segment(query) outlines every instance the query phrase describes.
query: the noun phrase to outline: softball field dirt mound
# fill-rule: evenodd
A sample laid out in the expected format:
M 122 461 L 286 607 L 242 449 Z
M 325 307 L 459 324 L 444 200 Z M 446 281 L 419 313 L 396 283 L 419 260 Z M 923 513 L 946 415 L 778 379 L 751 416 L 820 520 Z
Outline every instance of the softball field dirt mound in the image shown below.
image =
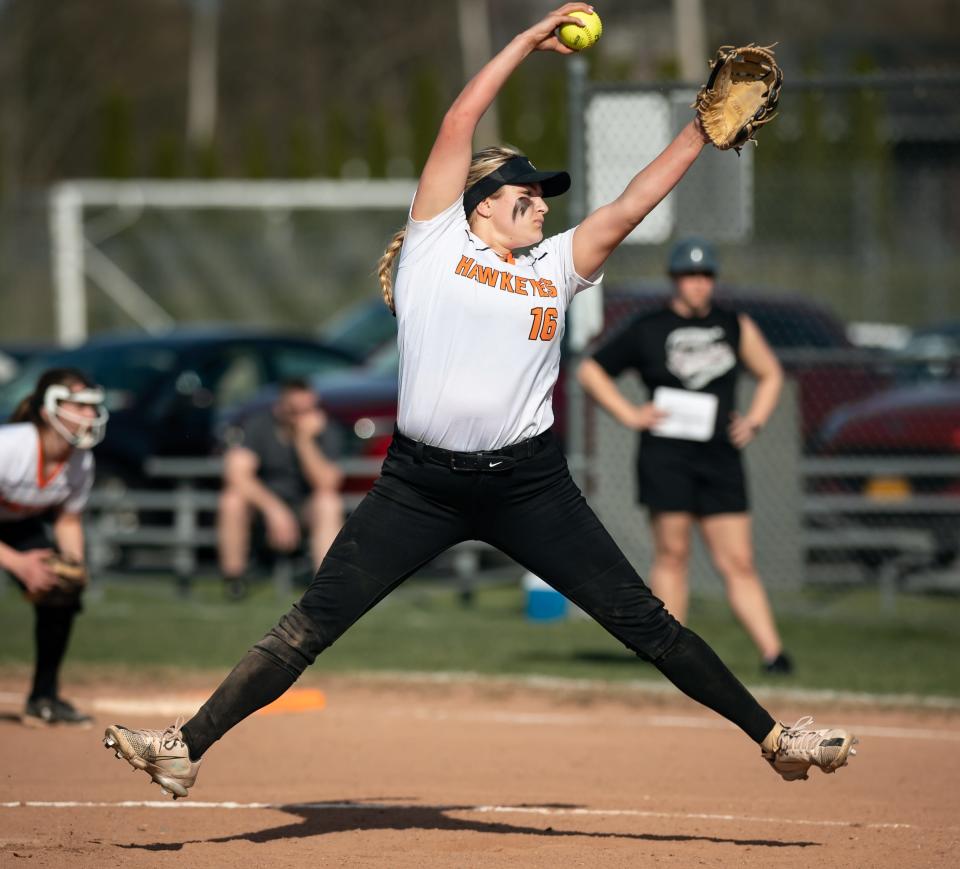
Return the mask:
M 431 685 L 342 678 L 308 682 L 307 692 L 243 723 L 209 752 L 189 801 L 162 799 L 159 788 L 101 746 L 102 727 L 114 720 L 132 726 L 165 727 L 178 712 L 189 713 L 212 683 L 188 694 L 160 693 L 130 684 L 86 685 L 71 698 L 97 714 L 96 728 L 31 730 L 16 721 L 19 683 L 0 679 L 0 866 L 7 867 L 352 867 L 548 867 L 742 866 L 749 867 L 954 867 L 960 838 L 956 782 L 960 780 L 960 713 L 857 708 L 811 708 L 789 701 L 771 710 L 787 721 L 812 711 L 820 724 L 844 724 L 860 733 L 859 755 L 835 776 L 813 772 L 807 782 L 783 783 L 759 757 L 759 749 L 727 723 L 678 695 L 618 697 L 616 688 L 597 694 L 480 683 Z

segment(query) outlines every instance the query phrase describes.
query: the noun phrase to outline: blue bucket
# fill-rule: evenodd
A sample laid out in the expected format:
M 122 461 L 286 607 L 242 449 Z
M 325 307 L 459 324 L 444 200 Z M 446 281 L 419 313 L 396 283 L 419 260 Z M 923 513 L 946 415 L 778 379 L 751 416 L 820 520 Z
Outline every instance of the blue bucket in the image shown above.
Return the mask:
M 526 573 L 523 578 L 522 585 L 525 595 L 525 612 L 528 620 L 540 622 L 559 620 L 565 618 L 567 614 L 568 602 L 564 596 L 538 577 L 531 573 Z

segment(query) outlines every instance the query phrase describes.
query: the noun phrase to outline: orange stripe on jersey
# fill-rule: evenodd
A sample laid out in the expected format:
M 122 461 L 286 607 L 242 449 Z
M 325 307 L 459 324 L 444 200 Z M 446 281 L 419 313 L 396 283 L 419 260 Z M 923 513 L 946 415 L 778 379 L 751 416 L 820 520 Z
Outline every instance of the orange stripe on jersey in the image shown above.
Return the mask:
M 515 265 L 516 261 L 511 251 L 507 251 L 504 256 L 503 259 L 506 263 Z
M 45 488 L 60 472 L 66 463 L 62 461 L 56 465 L 48 477 L 44 478 L 43 474 L 45 462 L 42 437 L 38 431 L 38 454 L 37 477 L 37 484 L 39 489 Z

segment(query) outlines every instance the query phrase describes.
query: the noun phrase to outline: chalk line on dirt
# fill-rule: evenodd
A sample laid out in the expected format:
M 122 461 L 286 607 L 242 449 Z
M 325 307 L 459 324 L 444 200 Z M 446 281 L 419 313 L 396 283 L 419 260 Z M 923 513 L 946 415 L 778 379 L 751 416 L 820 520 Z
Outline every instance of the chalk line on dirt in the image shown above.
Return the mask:
M 630 817 L 675 820 L 707 820 L 740 823 L 762 823 L 819 827 L 854 827 L 874 829 L 916 829 L 916 825 L 898 822 L 876 822 L 772 817 L 715 813 L 698 813 L 666 812 L 632 809 L 559 808 L 554 806 L 438 805 L 339 802 L 301 803 L 258 803 L 179 801 L 33 801 L 0 802 L 0 809 L 34 808 L 41 809 L 103 808 L 120 809 L 134 809 L 139 808 L 189 810 L 273 810 L 291 812 L 302 810 L 367 811 L 371 810 L 432 811 L 462 814 L 530 814 L 544 816 Z

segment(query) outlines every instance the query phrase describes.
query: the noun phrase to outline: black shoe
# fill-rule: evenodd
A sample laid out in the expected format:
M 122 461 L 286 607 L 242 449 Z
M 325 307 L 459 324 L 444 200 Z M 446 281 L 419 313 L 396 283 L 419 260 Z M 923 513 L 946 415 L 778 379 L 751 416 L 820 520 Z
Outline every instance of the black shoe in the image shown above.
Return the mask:
M 233 577 L 228 577 L 224 576 L 224 592 L 227 599 L 236 602 L 244 599 L 250 594 L 250 585 L 249 581 L 245 576 Z
M 63 724 L 77 726 L 89 726 L 93 721 L 92 717 L 80 712 L 68 702 L 59 698 L 40 697 L 28 699 L 22 718 L 23 723 L 29 726 L 41 726 L 57 724 Z
M 781 652 L 773 659 L 768 661 L 764 661 L 762 665 L 762 670 L 765 674 L 782 676 L 792 674 L 794 669 L 792 659 L 786 654 Z

